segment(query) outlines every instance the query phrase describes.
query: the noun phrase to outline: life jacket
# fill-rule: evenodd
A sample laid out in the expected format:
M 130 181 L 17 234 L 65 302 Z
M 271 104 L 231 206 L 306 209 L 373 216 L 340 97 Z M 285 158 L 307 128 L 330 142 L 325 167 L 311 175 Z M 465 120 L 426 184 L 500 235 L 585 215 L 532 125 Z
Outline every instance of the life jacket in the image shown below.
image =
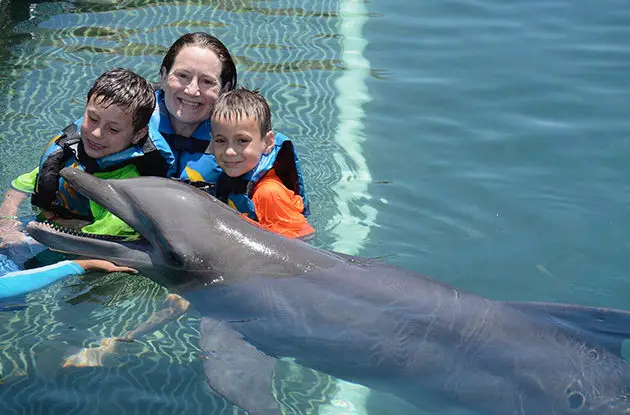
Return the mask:
M 51 210 L 61 216 L 89 220 L 93 220 L 90 208 L 89 200 L 70 187 L 68 183 L 60 176 L 60 171 L 65 167 L 76 168 L 89 173 L 109 172 L 114 171 L 130 164 L 134 165 L 140 175 L 167 176 L 169 168 L 173 163 L 173 156 L 163 137 L 145 137 L 138 143 L 120 152 L 97 159 L 92 158 L 85 153 L 80 133 L 82 118 L 63 129 L 60 135 L 56 136 L 48 145 L 41 158 L 34 192 L 31 200 L 34 205 L 44 209 Z
M 302 198 L 304 206 L 302 213 L 307 218 L 310 214 L 309 203 L 306 195 L 302 173 L 297 154 L 291 141 L 281 133 L 276 133 L 274 146 L 271 152 L 263 155 L 256 167 L 244 175 L 239 177 L 233 178 L 222 172 L 216 184 L 216 197 L 252 219 L 257 221 L 254 204 L 251 198 L 258 182 L 264 177 L 267 172 L 273 168 L 285 187 L 291 190 Z
M 149 123 L 149 132 L 150 136 L 156 132 L 162 135 L 169 145 L 174 156 L 174 164 L 168 176 L 176 178 L 189 182 L 197 182 L 216 183 L 218 178 L 222 171 L 218 166 L 215 158 L 210 149 L 211 133 L 209 120 L 203 121 L 190 137 L 184 137 L 175 133 L 169 117 L 169 113 L 164 100 L 164 90 L 156 89 L 156 107 Z

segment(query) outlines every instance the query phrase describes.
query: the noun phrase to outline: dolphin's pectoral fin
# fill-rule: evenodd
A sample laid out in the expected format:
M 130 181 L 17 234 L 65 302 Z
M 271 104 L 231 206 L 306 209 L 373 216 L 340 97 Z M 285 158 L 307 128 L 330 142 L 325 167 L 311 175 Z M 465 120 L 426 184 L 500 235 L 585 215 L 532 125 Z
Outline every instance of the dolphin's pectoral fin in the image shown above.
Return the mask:
M 201 338 L 200 345 L 204 355 L 204 371 L 208 379 L 209 384 L 212 389 L 236 405 L 246 410 L 251 415 L 280 415 L 280 408 L 272 393 L 272 378 L 276 360 L 260 351 L 250 344 L 243 340 L 242 335 L 231 328 L 227 322 L 205 317 L 201 321 Z
M 544 318 L 567 336 L 576 338 L 591 346 L 599 346 L 613 353 L 618 356 L 622 357 L 622 342 L 626 339 L 630 339 L 630 312 L 614 309 L 552 303 L 528 302 L 505 302 L 505 304 L 516 308 L 531 316 L 539 315 Z

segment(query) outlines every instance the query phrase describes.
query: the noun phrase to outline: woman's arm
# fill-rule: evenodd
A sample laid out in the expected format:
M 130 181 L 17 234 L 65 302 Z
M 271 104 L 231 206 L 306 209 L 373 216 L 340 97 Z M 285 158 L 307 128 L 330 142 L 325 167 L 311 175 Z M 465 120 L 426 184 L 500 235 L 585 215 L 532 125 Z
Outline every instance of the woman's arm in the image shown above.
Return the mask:
M 107 272 L 137 272 L 136 270 L 126 267 L 119 267 L 109 261 L 88 259 L 86 260 L 62 261 L 55 264 L 38 268 L 26 270 L 11 272 L 0 277 L 0 299 L 3 299 L 26 294 L 43 288 L 60 280 L 71 276 L 84 274 L 86 270 L 99 270 Z
M 111 262 L 106 260 L 96 259 L 80 259 L 78 260 L 71 261 L 82 267 L 85 271 L 92 270 L 98 270 L 106 272 L 124 272 L 137 273 L 138 271 L 132 268 L 123 266 L 118 266 Z

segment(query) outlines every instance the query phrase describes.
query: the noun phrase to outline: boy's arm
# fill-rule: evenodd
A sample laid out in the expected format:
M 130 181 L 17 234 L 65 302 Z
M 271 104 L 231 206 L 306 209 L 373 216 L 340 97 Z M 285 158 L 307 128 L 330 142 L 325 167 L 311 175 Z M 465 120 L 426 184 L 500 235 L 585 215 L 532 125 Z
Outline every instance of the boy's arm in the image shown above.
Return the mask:
M 28 197 L 28 195 L 34 192 L 36 178 L 40 168 L 36 168 L 30 172 L 21 175 L 12 181 L 11 187 L 7 192 L 3 201 L 0 207 L 0 220 L 9 217 L 15 217 L 18 212 L 20 204 Z
M 18 212 L 20 204 L 27 198 L 27 194 L 23 193 L 10 188 L 6 193 L 3 201 L 0 207 L 0 213 L 1 219 L 10 219 L 17 220 L 16 216 Z
M 21 175 L 11 183 L 11 188 L 6 192 L 5 197 L 0 207 L 0 247 L 26 241 L 26 235 L 21 231 L 22 225 L 17 216 L 20 204 L 33 192 L 37 175 L 39 168 L 35 168 L 33 171 Z
M 20 204 L 27 198 L 26 194 L 10 188 L 5 195 L 5 197 L 0 207 L 0 233 L 3 243 L 8 242 L 13 239 L 10 234 L 21 233 L 20 231 L 22 226 L 17 216 Z
M 252 197 L 259 225 L 263 228 L 290 238 L 297 238 L 306 236 L 312 234 L 314 230 L 302 214 L 304 207 L 302 199 L 297 195 L 283 185 L 279 180 L 263 178 L 258 184 Z

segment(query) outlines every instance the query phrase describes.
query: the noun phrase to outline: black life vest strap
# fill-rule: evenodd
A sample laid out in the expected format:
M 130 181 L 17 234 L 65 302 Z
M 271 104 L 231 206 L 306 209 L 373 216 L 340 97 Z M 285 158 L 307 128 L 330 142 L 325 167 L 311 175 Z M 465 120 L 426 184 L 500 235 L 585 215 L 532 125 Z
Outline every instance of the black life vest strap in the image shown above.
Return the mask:
M 217 182 L 216 189 L 216 198 L 227 204 L 228 200 L 228 196 L 231 194 L 248 194 L 248 196 L 253 187 L 254 186 L 249 186 L 251 182 L 245 179 L 241 176 L 233 178 L 222 172 L 219 177 Z
M 286 139 L 282 144 L 274 164 L 274 169 L 277 175 L 285 186 L 299 196 L 299 178 L 295 161 L 295 151 L 292 142 Z
M 210 183 L 203 181 L 191 181 L 190 179 L 172 178 L 170 179 L 173 180 L 180 181 L 214 196 L 216 192 L 215 190 L 217 185 L 216 183 Z
M 81 140 L 76 125 L 72 124 L 62 130 L 62 134 L 55 142 L 60 148 L 49 155 L 40 169 L 36 178 L 35 190 L 31 198 L 32 204 L 45 209 L 52 209 L 56 200 L 56 194 L 59 184 L 60 171 L 68 159 L 74 155 L 77 147 Z

